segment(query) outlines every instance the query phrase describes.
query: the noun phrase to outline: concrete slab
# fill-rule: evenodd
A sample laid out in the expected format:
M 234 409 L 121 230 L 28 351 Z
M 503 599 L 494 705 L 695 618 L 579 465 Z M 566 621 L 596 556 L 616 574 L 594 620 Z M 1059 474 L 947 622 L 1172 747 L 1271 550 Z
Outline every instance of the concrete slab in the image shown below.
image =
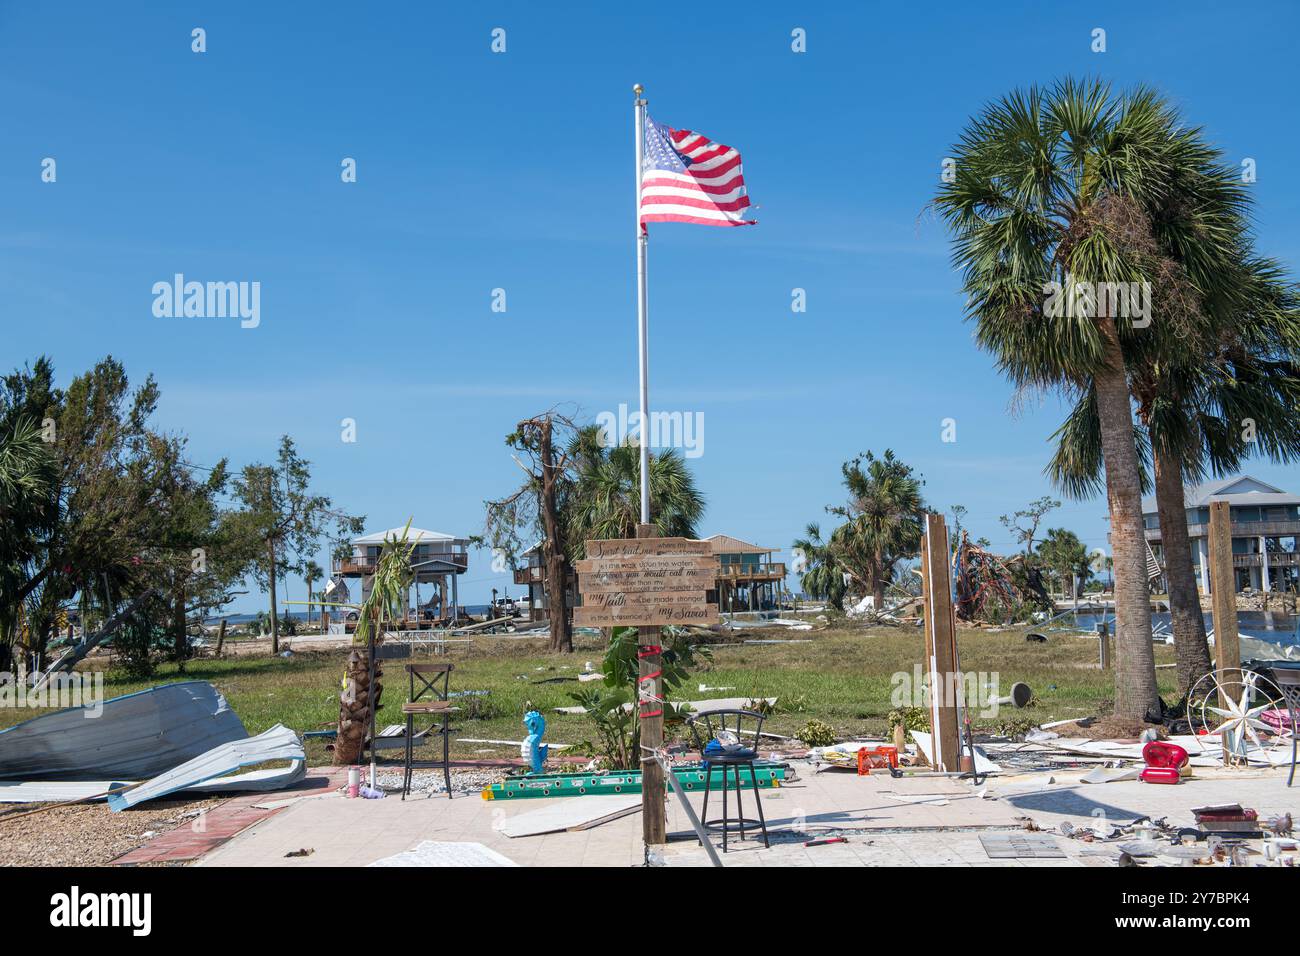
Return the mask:
M 1168 788 L 1134 781 L 1096 785 L 1083 784 L 1077 775 L 1055 774 L 1058 783 L 1027 788 L 1026 779 L 990 781 L 980 788 L 947 777 L 898 779 L 876 773 L 865 777 L 833 771 L 814 773 L 810 765 L 798 765 L 799 778 L 777 789 L 760 791 L 772 847 L 765 850 L 760 840 L 730 840 L 725 866 L 960 866 L 1021 865 L 1113 866 L 1115 854 L 1096 844 L 1058 837 L 1064 859 L 989 860 L 979 838 L 981 833 L 1020 831 L 1030 821 L 1041 829 L 1054 829 L 1066 821 L 1077 827 L 1095 826 L 1101 817 L 1120 824 L 1141 816 L 1166 817 L 1176 825 L 1192 822 L 1191 807 L 1238 800 L 1266 816 L 1287 811 L 1300 816 L 1300 789 L 1287 791 L 1284 773 L 1192 780 Z M 363 865 L 414 848 L 423 841 L 479 843 L 522 866 L 635 866 L 644 863 L 640 814 L 615 820 L 589 830 L 511 839 L 500 831 L 504 820 L 569 798 L 487 801 L 474 797 L 399 800 L 392 796 L 383 800 L 308 800 L 286 807 L 202 856 L 198 866 L 296 866 Z M 694 838 L 668 843 L 659 862 L 671 866 L 708 866 L 707 854 Z M 674 797 L 668 804 L 668 832 L 689 833 L 689 821 Z M 741 805 L 747 817 L 757 817 L 753 791 L 744 791 Z M 805 848 L 806 841 L 838 834 L 847 842 Z M 703 812 L 703 794 L 689 795 L 697 813 Z M 710 800 L 709 816 L 720 815 L 720 798 Z M 309 857 L 285 857 L 286 852 L 312 848 Z M 735 792 L 728 797 L 734 813 Z

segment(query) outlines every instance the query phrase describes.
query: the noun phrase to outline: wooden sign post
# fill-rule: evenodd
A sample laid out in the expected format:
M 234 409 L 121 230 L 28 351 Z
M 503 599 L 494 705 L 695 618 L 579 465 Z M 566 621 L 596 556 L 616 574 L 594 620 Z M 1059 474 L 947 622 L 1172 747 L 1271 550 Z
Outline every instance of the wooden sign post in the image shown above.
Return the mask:
M 1219 672 L 1221 693 L 1219 707 L 1228 707 L 1227 695 L 1239 701 L 1241 695 L 1240 652 L 1232 547 L 1230 504 L 1226 501 L 1212 501 L 1210 505 L 1209 540 L 1210 579 L 1212 593 L 1212 616 L 1215 646 L 1216 667 Z M 1225 762 L 1231 760 L 1226 735 L 1223 739 Z
M 959 677 L 956 672 L 955 619 L 951 594 L 950 555 L 946 525 L 942 515 L 927 513 L 925 517 L 925 532 L 922 543 L 922 568 L 926 666 L 929 683 L 931 725 L 933 751 L 929 758 L 936 769 L 957 772 L 960 768 L 960 748 L 956 699 Z
M 717 564 L 708 542 L 682 538 L 653 538 L 653 525 L 639 524 L 637 538 L 586 541 L 587 558 L 576 563 L 582 604 L 573 611 L 576 626 L 605 627 L 628 626 L 638 627 L 638 713 L 642 746 L 653 752 L 663 748 L 663 697 L 661 627 L 667 625 L 708 625 L 718 622 L 718 606 L 707 601 L 705 591 L 715 586 Z M 666 843 L 665 777 L 662 765 L 641 755 L 643 838 L 648 847 Z

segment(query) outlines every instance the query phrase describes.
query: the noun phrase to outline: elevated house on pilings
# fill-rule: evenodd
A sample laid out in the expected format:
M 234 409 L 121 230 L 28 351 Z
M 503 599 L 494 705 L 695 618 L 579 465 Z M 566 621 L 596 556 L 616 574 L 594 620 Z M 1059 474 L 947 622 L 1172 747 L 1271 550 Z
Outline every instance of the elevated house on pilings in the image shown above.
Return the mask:
M 785 598 L 786 565 L 772 560 L 776 550 L 752 544 L 727 535 L 719 534 L 708 538 L 718 565 L 716 587 L 707 593 L 708 601 L 717 603 L 721 613 L 753 611 L 779 610 Z
M 409 563 L 413 577 L 412 588 L 404 595 L 403 620 L 395 625 L 395 629 L 426 629 L 465 616 L 459 610 L 457 578 L 468 570 L 468 538 L 412 527 L 407 532 L 407 541 L 414 544 Z M 403 527 L 357 537 L 351 541 L 351 554 L 333 560 L 333 575 L 336 580 L 360 579 L 360 602 L 364 603 L 371 591 L 375 569 L 388 539 L 402 537 Z M 348 633 L 355 629 L 355 612 L 345 615 Z
M 1236 591 L 1251 589 L 1266 592 L 1296 590 L 1300 582 L 1300 497 L 1245 474 L 1184 488 L 1185 511 L 1195 573 L 1200 592 L 1210 594 L 1209 555 L 1209 506 L 1212 501 L 1228 501 L 1230 506 L 1233 566 Z M 1158 586 L 1164 587 L 1164 557 L 1155 497 L 1145 497 L 1143 501 L 1145 535 L 1162 573 Z
M 513 576 L 514 583 L 527 588 L 528 612 L 527 617 L 530 622 L 548 621 L 550 604 L 546 588 L 543 554 L 543 541 L 538 541 L 521 555 L 525 562 L 524 566 L 515 569 Z M 566 606 L 571 608 L 575 605 L 578 593 L 577 578 L 576 572 L 570 564 L 566 564 L 566 589 L 567 595 Z

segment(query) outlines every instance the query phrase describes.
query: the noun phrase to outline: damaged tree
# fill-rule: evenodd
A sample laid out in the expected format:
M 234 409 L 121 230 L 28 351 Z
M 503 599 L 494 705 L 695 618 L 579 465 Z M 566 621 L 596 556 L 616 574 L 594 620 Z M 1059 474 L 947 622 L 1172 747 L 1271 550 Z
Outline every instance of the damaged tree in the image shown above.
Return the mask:
M 576 429 L 572 420 L 553 409 L 520 422 L 506 440 L 506 444 L 527 456 L 527 463 L 514 458 L 529 478 L 507 498 L 484 502 L 487 510 L 485 538 L 495 554 L 513 561 L 522 549 L 518 533 L 521 528 L 540 527 L 550 630 L 550 650 L 560 652 L 573 652 L 572 633 L 566 586 L 568 572 L 567 543 L 561 516 L 561 499 L 568 482 L 565 475 L 570 459 L 567 446 Z
M 408 540 L 410 519 L 400 538 L 393 536 L 386 541 L 376 565 L 371 591 L 362 604 L 350 654 L 345 669 L 334 755 L 335 765 L 351 765 L 359 762 L 382 700 L 382 669 L 374 650 L 382 643 L 386 624 L 402 615 L 403 600 L 414 578 L 409 565 L 414 543 Z

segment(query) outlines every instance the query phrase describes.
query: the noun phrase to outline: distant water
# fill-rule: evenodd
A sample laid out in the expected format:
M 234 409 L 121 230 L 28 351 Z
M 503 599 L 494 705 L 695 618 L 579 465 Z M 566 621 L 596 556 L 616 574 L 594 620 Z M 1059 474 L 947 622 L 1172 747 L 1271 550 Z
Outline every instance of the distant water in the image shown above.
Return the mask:
M 205 619 L 205 625 L 217 626 L 223 618 L 230 625 L 243 624 L 256 620 L 257 614 L 253 613 L 220 615 Z M 462 605 L 463 610 L 470 615 L 484 615 L 488 609 L 488 604 L 479 604 L 477 605 Z M 290 611 L 289 617 L 297 621 L 306 621 L 308 614 L 304 611 Z M 319 610 L 313 610 L 312 615 L 313 622 L 319 619 Z
M 1294 639 L 1297 617 L 1284 612 L 1270 611 L 1238 611 L 1238 634 L 1275 643 L 1300 643 Z M 1103 619 L 1102 615 L 1090 612 L 1077 614 L 1078 625 L 1085 630 L 1093 630 Z M 1152 613 L 1153 626 L 1163 625 L 1166 630 L 1171 626 L 1171 615 L 1167 612 Z M 1212 614 L 1207 612 L 1203 615 L 1207 632 L 1213 629 Z M 1109 612 L 1104 619 L 1113 626 L 1114 614 Z

